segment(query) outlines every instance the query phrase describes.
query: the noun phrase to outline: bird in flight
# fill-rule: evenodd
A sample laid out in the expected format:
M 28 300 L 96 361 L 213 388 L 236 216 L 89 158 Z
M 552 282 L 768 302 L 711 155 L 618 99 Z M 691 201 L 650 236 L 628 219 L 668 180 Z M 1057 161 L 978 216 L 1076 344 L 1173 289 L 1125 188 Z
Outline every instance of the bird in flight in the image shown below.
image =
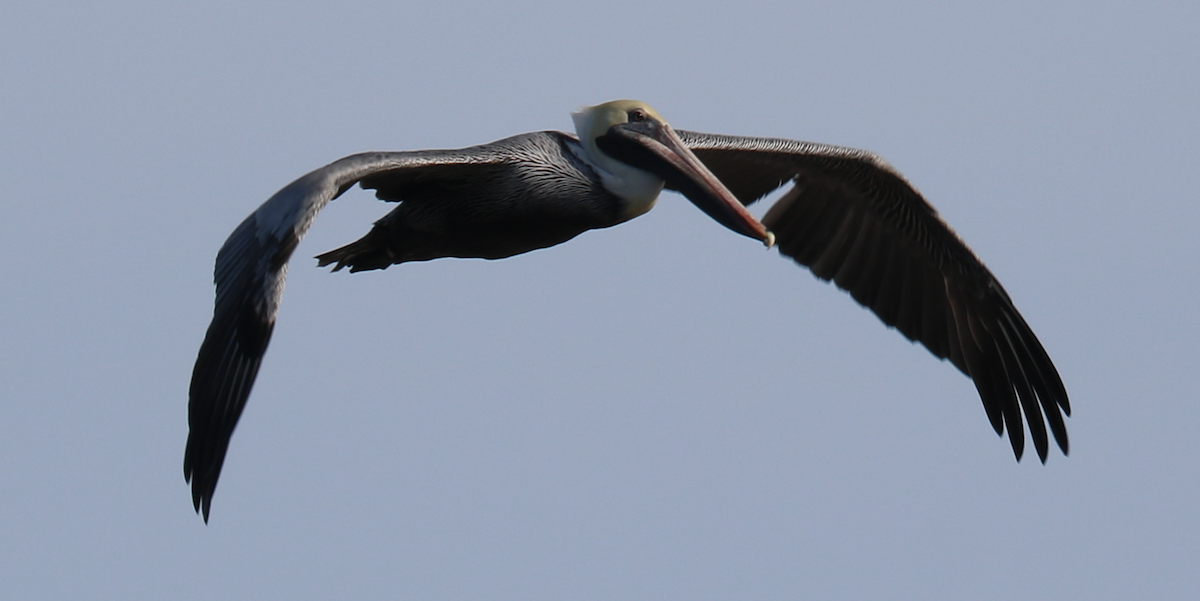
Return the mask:
M 184 461 L 185 478 L 191 485 L 194 507 L 208 521 L 212 499 L 230 439 L 249 396 L 274 327 L 281 300 L 288 260 L 320 210 L 355 184 L 375 191 L 378 199 L 399 204 L 359 240 L 318 256 L 319 265 L 356 272 L 446 257 L 498 259 L 560 244 L 586 231 L 618 225 L 650 210 L 663 189 L 679 192 L 716 221 L 735 232 L 762 242 L 845 290 L 883 322 L 955 366 L 974 381 L 991 425 L 1000 436 L 1006 431 L 1017 460 L 1024 452 L 1024 422 L 1042 463 L 1049 449 L 1047 427 L 1064 454 L 1069 450 L 1064 416 L 1071 414 L 1066 390 L 1052 361 L 999 282 L 906 179 L 877 155 L 863 150 L 783 139 L 707 134 L 673 129 L 646 103 L 621 99 L 574 112 L 576 136 L 556 131 L 533 132 L 463 149 L 360 153 L 345 157 L 300 177 L 267 200 L 235 229 L 217 254 L 215 311 L 195 364 L 189 392 L 189 432 Z M 759 221 L 744 208 L 786 184 L 792 184 Z

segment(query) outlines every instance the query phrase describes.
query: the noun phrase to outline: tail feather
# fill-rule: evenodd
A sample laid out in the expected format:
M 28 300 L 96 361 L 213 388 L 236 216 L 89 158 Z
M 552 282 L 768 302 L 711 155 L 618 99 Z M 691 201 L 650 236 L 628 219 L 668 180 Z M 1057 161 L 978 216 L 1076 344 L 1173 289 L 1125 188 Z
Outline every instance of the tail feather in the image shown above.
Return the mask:
M 352 243 L 316 256 L 319 268 L 336 263 L 332 271 L 339 271 L 345 267 L 349 267 L 351 273 L 368 270 L 385 269 L 396 262 L 393 254 L 384 240 L 380 240 L 374 229 L 364 237 Z

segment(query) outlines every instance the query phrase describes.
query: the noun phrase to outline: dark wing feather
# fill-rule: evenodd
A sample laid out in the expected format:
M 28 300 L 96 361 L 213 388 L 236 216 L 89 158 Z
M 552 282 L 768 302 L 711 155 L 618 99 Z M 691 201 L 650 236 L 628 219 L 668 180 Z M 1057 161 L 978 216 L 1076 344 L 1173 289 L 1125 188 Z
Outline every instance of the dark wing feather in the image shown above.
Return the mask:
M 781 253 L 810 268 L 815 275 L 849 292 L 856 301 L 872 310 L 881 320 L 941 358 L 948 359 L 974 381 L 990 421 L 999 435 L 1007 428 L 1016 458 L 1023 454 L 1025 422 L 1040 459 L 1045 462 L 1048 451 L 1047 427 L 1064 453 L 1070 448 L 1062 414 L 1071 414 L 1067 394 L 1053 362 L 994 276 L 919 194 L 898 172 L 875 154 L 855 149 L 780 139 L 739 137 L 676 131 L 693 152 L 747 206 L 788 182 L 795 184 L 766 214 L 762 222 L 774 233 Z
M 215 270 L 216 299 L 213 317 L 195 363 L 189 394 L 189 434 L 184 462 L 185 479 L 191 483 L 194 506 L 207 522 L 212 498 L 232 433 L 245 406 L 272 333 L 284 285 L 287 261 L 319 211 L 331 200 L 362 179 L 387 173 L 416 172 L 426 167 L 452 164 L 485 166 L 504 159 L 500 155 L 460 150 L 360 154 L 347 157 L 306 175 L 276 193 L 238 226 L 218 253 Z M 503 147 L 490 145 L 494 151 Z

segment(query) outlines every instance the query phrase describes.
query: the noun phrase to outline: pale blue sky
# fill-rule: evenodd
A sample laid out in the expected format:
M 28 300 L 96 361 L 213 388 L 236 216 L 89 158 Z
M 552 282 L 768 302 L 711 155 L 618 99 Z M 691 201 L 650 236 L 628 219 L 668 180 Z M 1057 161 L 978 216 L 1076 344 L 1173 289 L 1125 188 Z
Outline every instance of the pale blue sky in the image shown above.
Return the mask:
M 445 1 L 414 9 L 403 2 L 271 3 L 17 2 L 0 19 L 0 172 L 6 185 L 0 229 L 0 486 L 0 595 L 7 599 L 1031 599 L 1192 599 L 1200 597 L 1200 449 L 1197 177 L 1200 171 L 1200 6 L 1190 2 L 826 3 L 490 3 Z M 181 470 L 189 373 L 212 311 L 212 258 L 233 227 L 276 189 L 305 172 L 351 152 L 464 146 L 536 129 L 569 129 L 572 109 L 624 96 L 648 101 L 679 129 L 815 140 L 876 150 L 909 177 L 999 277 L 1058 365 L 1072 398 L 1071 456 L 1014 463 L 1007 443 L 993 434 L 971 382 L 807 272 L 716 224 L 674 194 L 637 221 L 508 261 L 440 261 L 354 275 L 318 269 L 309 257 L 357 238 L 389 207 L 358 191 L 336 201 L 297 250 L 274 341 L 229 453 L 208 527 L 194 513 Z

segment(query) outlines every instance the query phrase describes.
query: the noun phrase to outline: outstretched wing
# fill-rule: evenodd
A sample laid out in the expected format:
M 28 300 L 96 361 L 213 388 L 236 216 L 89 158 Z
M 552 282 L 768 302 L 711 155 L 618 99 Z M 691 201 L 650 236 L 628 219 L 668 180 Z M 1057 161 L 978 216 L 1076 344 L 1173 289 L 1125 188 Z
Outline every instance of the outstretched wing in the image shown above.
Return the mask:
M 468 152 L 463 150 L 364 153 L 346 157 L 301 177 L 276 193 L 238 226 L 218 253 L 215 269 L 216 298 L 213 318 L 196 360 L 189 392 L 189 434 L 184 462 L 184 478 L 191 483 L 194 506 L 207 522 L 213 495 L 231 436 L 242 412 L 270 340 L 283 291 L 288 259 L 322 207 L 360 180 L 379 173 L 413 171 L 449 165 L 488 167 L 503 158 L 494 154 Z
M 1052 361 L 999 282 L 903 176 L 875 154 L 855 149 L 781 139 L 729 136 L 676 131 L 693 153 L 747 206 L 790 181 L 795 185 L 766 212 L 763 222 L 776 236 L 780 252 L 850 293 L 854 299 L 911 340 L 918 341 L 940 358 L 947 359 L 973 379 L 993 428 L 1002 435 L 1006 426 L 1014 453 L 1019 460 L 1024 448 L 1023 414 L 1040 459 L 1045 462 L 1048 451 L 1047 425 L 1064 454 L 1069 450 L 1063 414 L 1070 415 L 1068 396 Z

